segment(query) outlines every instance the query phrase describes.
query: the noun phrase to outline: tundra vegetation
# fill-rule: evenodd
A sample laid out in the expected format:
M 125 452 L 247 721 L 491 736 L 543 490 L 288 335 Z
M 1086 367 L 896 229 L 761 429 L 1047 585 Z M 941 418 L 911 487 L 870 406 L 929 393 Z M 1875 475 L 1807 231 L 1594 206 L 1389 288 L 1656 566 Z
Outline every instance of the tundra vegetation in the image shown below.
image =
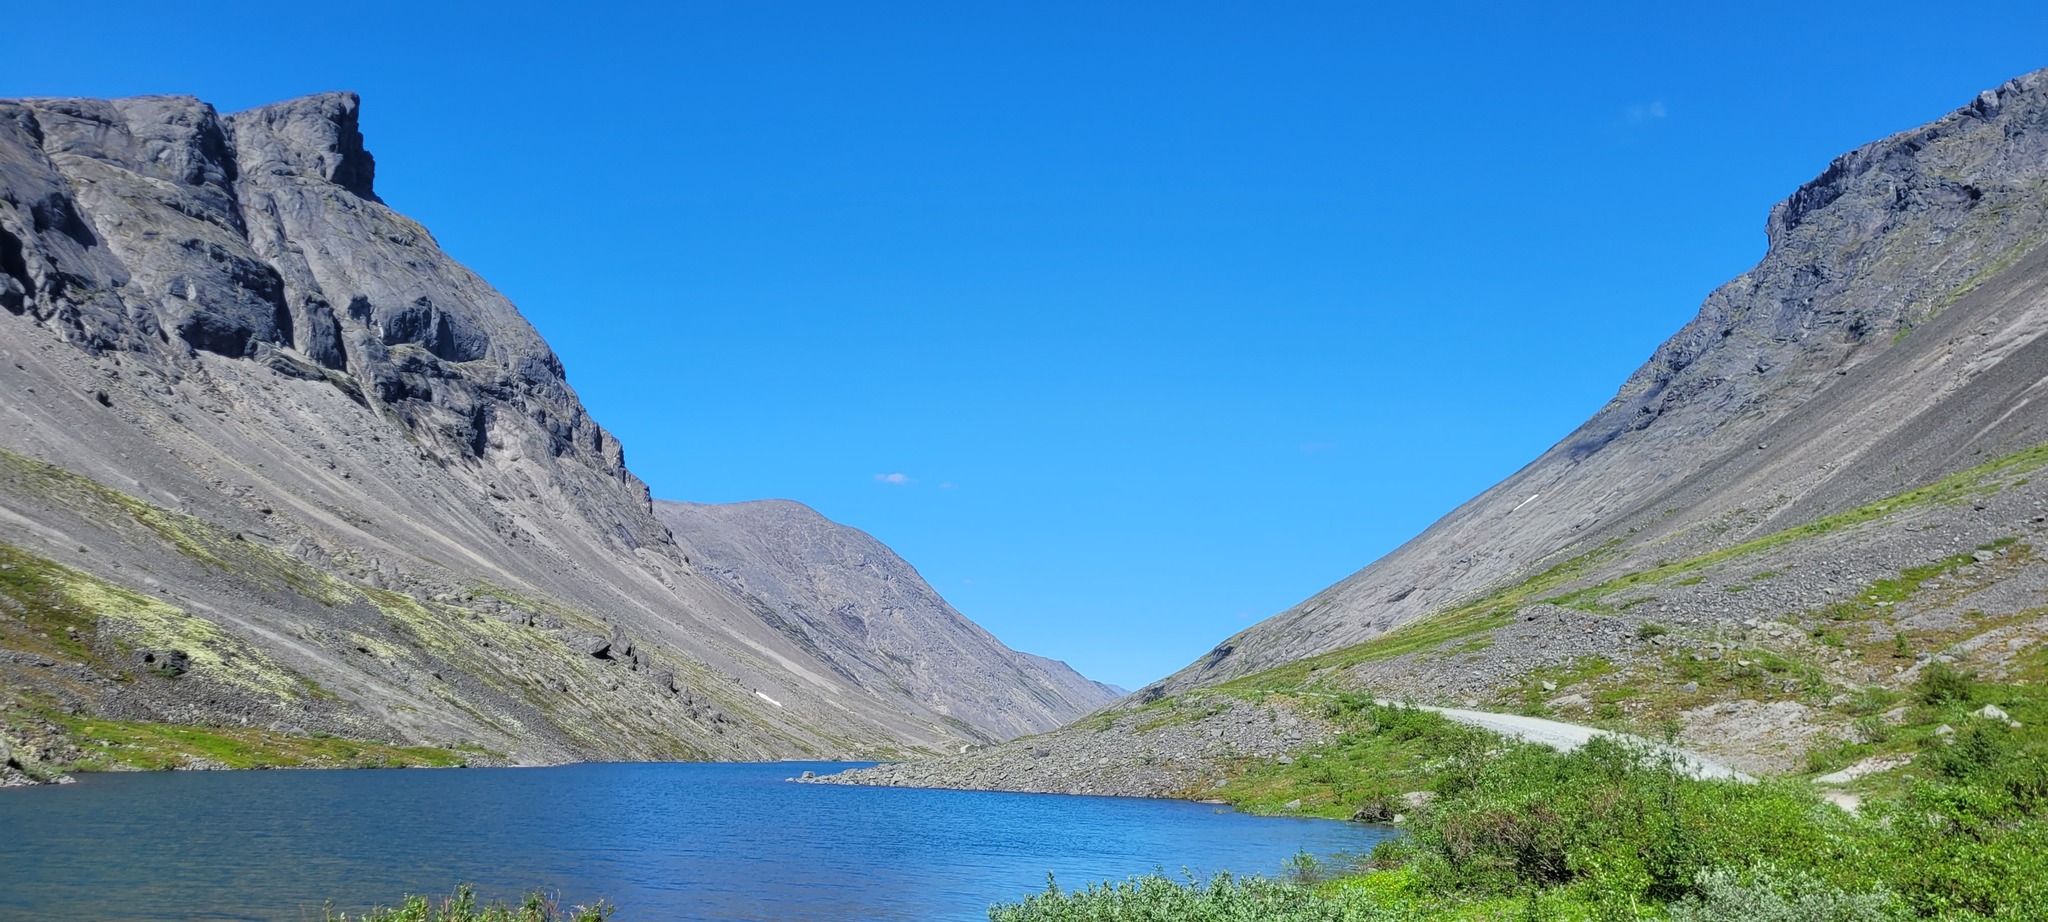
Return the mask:
M 1952 732 L 1928 737 L 1893 793 L 1869 797 L 1854 811 L 1829 803 L 1812 782 L 1794 776 L 1752 783 L 1692 779 L 1660 748 L 1603 737 L 1567 754 L 1455 724 L 1433 713 L 1383 704 L 1353 693 L 1325 700 L 1324 714 L 1344 729 L 1331 743 L 1251 768 L 1220 791 L 1226 800 L 1259 812 L 1287 802 L 1304 812 L 1398 821 L 1407 833 L 1364 855 L 1320 863 L 1302 856 L 1284 878 L 1176 880 L 1160 875 L 1072 890 L 1057 887 L 990 910 L 992 922 L 1122 922 L 1236 920 L 1683 920 L 1687 922 L 1892 922 L 1911 919 L 1978 920 L 2048 918 L 2048 743 L 2029 724 L 1980 715 L 1986 703 L 2013 700 L 2014 687 L 1988 684 L 1955 669 L 1926 671 L 1907 705 L 1916 723 L 1938 722 Z

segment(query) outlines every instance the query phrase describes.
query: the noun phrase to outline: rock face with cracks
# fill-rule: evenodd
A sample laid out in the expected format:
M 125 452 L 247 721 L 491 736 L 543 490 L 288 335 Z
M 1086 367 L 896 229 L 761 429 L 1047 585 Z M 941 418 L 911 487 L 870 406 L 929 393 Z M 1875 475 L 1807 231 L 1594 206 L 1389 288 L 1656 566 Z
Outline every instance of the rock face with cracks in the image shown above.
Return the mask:
M 810 608 L 776 609 L 694 564 L 659 516 L 617 442 L 580 405 L 555 354 L 501 294 L 443 253 L 427 230 L 380 200 L 353 93 L 330 93 L 225 116 L 193 97 L 0 100 L 0 559 L 0 738 L 10 738 L 8 778 L 37 775 L 36 765 L 121 758 L 148 725 L 192 725 L 289 759 L 305 739 L 341 738 L 458 750 L 470 761 L 544 762 L 578 758 L 720 758 L 831 757 L 955 747 L 1047 728 L 1109 700 L 1111 693 L 1002 647 L 946 609 L 899 610 L 911 633 L 975 641 L 888 652 L 806 622 Z M 905 688 L 844 664 L 894 654 L 904 675 L 978 670 L 991 679 L 953 696 L 943 682 Z

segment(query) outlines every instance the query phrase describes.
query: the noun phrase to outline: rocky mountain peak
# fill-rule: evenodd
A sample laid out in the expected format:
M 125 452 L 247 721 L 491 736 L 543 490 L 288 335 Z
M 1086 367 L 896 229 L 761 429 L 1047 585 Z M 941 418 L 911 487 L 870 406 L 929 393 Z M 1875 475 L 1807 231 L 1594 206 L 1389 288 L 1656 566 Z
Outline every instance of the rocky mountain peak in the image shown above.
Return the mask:
M 1924 324 L 1984 279 L 2006 268 L 2048 236 L 2043 190 L 2048 184 L 2048 70 L 2013 79 L 1932 123 L 1884 138 L 1835 158 L 1825 170 L 1772 208 L 1766 223 L 1768 250 L 1759 265 L 1711 293 L 1697 317 L 1663 345 L 1623 387 L 1613 403 L 1576 436 L 1571 449 L 1580 456 L 1606 445 L 1622 432 L 1646 429 L 1678 410 L 1676 437 L 1689 437 L 1707 419 L 1750 413 L 1773 390 L 1826 386 L 1824 376 Z
M 0 101 L 0 307 L 32 315 L 58 337 L 97 353 L 125 354 L 171 380 L 208 374 L 202 354 L 252 362 L 301 379 L 324 382 L 399 422 L 432 458 L 516 479 L 521 493 L 557 497 L 559 513 L 596 517 L 599 530 L 631 547 L 662 544 L 661 529 L 651 518 L 645 487 L 625 469 L 620 447 L 583 411 L 551 349 L 501 294 L 442 252 L 426 229 L 382 203 L 373 192 L 374 160 L 363 144 L 357 95 L 336 91 L 223 116 L 192 96 Z M 587 499 L 622 490 L 629 521 L 617 520 L 617 507 Z
M 380 201 L 374 191 L 375 158 L 366 150 L 358 119 L 360 100 L 354 92 L 328 92 L 259 107 L 230 116 L 243 169 L 282 176 L 296 176 L 334 184 L 365 200 Z

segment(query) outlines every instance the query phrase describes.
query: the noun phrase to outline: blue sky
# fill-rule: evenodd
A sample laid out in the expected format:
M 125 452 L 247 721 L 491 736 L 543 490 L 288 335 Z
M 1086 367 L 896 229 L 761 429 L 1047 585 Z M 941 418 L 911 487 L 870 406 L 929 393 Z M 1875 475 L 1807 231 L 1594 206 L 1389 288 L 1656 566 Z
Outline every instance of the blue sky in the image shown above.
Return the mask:
M 0 95 L 195 94 L 229 110 L 328 89 L 358 90 L 382 196 L 511 296 L 562 355 L 573 383 L 659 497 L 705 501 L 792 497 L 895 547 L 964 612 L 1017 648 L 1066 659 L 1093 677 L 1136 688 L 1359 568 L 1535 456 L 1593 411 L 1710 290 L 1761 256 L 1766 209 L 1847 149 L 1937 117 L 2009 77 L 2048 65 L 2048 8 L 2018 3 L 1981 16 L 1950 4 L 1573 5 L 1296 3 L 691 3 L 562 7 L 367 3 L 219 9 L 153 4 L 16 5 Z

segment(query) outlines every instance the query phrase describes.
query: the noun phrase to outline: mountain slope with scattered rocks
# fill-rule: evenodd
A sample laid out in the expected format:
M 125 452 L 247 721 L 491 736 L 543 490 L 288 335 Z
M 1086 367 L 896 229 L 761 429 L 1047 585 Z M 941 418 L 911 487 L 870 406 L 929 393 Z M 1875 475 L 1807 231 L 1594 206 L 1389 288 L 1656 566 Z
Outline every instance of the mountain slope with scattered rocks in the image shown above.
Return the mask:
M 1088 706 L 1087 688 L 1062 679 L 1063 700 L 992 639 L 972 650 L 996 678 L 964 697 L 865 681 L 690 561 L 625 463 L 623 447 L 582 408 L 557 357 L 504 297 L 442 251 L 430 233 L 380 200 L 354 94 L 328 93 L 225 116 L 193 97 L 0 100 L 0 537 L 0 726 L 18 776 L 25 766 L 210 763 L 216 750 L 264 764 L 840 756 L 955 747 L 1002 738 Z M 310 743 L 331 737 L 363 742 L 346 752 Z M 183 738 L 151 728 L 191 727 Z
M 1596 416 L 1516 474 L 1463 505 L 1410 542 L 1322 593 L 1232 638 L 1164 684 L 1169 690 L 1223 680 L 1372 638 L 1586 550 L 1619 540 L 1613 566 L 1628 567 L 1637 556 L 1688 556 L 1852 508 L 2048 439 L 2048 405 L 2031 399 L 2044 371 L 2042 246 L 2048 228 L 2048 71 L 2015 79 L 1943 119 L 1848 152 L 1772 210 L 1765 226 L 1770 248 L 1760 264 L 1712 293 L 1696 318 L 1665 343 Z

